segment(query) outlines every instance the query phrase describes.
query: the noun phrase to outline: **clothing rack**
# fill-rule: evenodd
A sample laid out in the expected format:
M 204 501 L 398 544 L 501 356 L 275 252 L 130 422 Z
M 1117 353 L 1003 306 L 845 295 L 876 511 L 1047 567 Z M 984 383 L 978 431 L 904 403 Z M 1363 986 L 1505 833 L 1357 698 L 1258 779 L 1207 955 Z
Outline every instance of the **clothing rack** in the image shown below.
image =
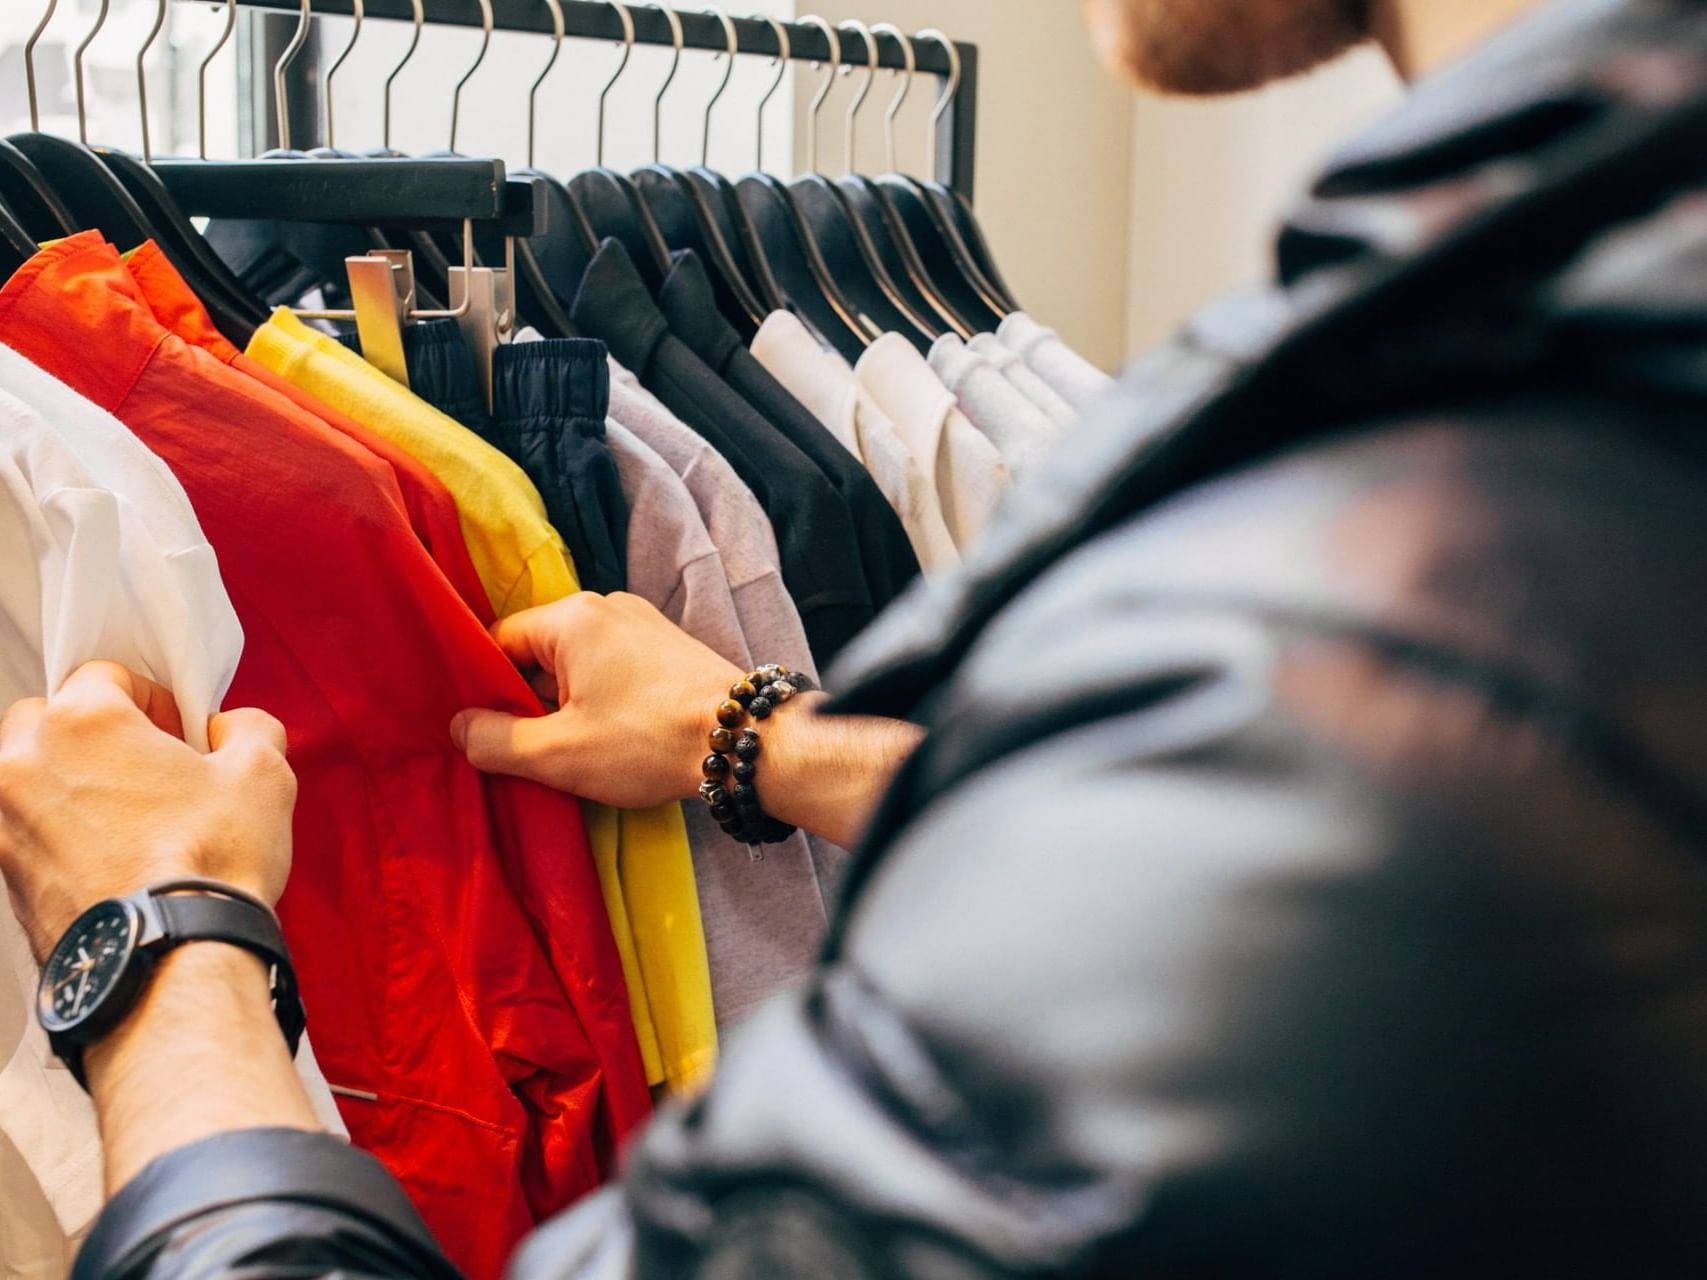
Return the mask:
M 938 134 L 938 172 L 933 176 L 971 201 L 974 190 L 976 129 L 979 82 L 978 50 L 975 44 L 955 41 L 962 76 L 953 101 L 943 115 Z M 620 43 L 623 37 L 622 23 L 613 7 L 598 0 L 562 0 L 566 37 Z M 551 35 L 553 28 L 549 7 L 540 0 L 492 0 L 495 29 Z M 728 46 L 722 23 L 713 14 L 679 7 L 685 49 L 723 52 Z M 771 25 L 760 19 L 734 18 L 738 51 L 745 55 L 774 59 L 780 51 Z M 673 42 L 670 24 L 662 9 L 638 3 L 631 5 L 636 44 L 669 47 Z M 425 22 L 481 28 L 482 16 L 477 0 L 424 0 Z M 829 41 L 817 27 L 786 22 L 791 61 L 821 62 L 829 59 Z M 934 40 L 914 41 L 916 71 L 948 79 L 952 66 L 946 49 Z M 364 0 L 365 19 L 413 20 L 410 0 Z M 903 52 L 892 38 L 878 38 L 878 65 L 884 69 L 904 70 Z M 867 66 L 865 42 L 844 33 L 840 55 L 843 65 Z M 237 0 L 242 7 L 299 15 L 300 0 Z M 314 0 L 311 11 L 318 16 L 352 16 L 352 0 Z M 311 95 L 295 93 L 292 100 L 307 100 Z

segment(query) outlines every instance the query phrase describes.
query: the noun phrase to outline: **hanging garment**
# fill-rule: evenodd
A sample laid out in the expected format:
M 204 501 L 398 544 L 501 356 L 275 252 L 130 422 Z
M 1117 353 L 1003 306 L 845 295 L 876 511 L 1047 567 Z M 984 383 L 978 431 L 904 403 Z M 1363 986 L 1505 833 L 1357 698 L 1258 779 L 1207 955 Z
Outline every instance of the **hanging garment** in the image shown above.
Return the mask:
M 818 661 L 825 664 L 874 616 L 852 519 L 846 504 L 821 472 L 673 335 L 621 243 L 607 239 L 589 263 L 570 315 L 583 332 L 606 341 L 613 356 L 631 371 L 678 417 L 721 453 L 764 507 L 778 543 L 783 573 Z
M 342 347 L 337 341 L 308 327 L 288 311 L 280 308 L 255 334 L 247 350 L 252 359 L 409 452 L 438 476 L 455 498 L 466 543 L 497 617 L 507 616 L 540 600 L 560 598 L 575 588 L 560 538 L 547 522 L 540 497 L 513 462 Z
M 1079 414 L 1068 401 L 1045 382 L 1024 360 L 1017 352 L 1006 346 L 995 333 L 975 334 L 966 345 L 992 364 L 1058 428 L 1070 427 Z
M 619 893 L 632 943 L 631 996 L 638 992 L 636 1020 L 649 1055 L 652 1080 L 688 1092 L 704 1083 L 716 1060 L 716 1024 L 706 939 L 689 839 L 681 805 L 667 804 L 648 809 L 615 811 L 619 838 L 614 846 L 602 831 L 595 848 L 610 888 Z M 606 590 L 630 590 L 627 541 L 633 524 L 616 463 L 604 438 L 609 381 L 604 344 L 583 338 L 504 346 L 494 353 L 493 398 L 489 441 L 521 465 L 538 487 L 553 518 L 576 521 L 582 545 L 599 545 Z
M 690 802 L 685 808 L 711 964 L 712 994 L 720 1025 L 730 1025 L 773 992 L 807 970 L 827 925 L 826 897 L 804 836 L 764 848 L 761 859 L 721 831 L 704 805 Z M 661 457 L 615 420 L 607 426 L 631 505 L 631 588 L 698 640 L 745 670 L 756 662 L 742 635 L 721 559 L 685 485 Z
M 643 489 L 631 490 L 630 566 L 658 559 L 661 568 L 648 568 L 629 585 L 684 628 L 739 667 L 774 660 L 815 675 L 798 614 L 781 583 L 774 538 L 756 500 L 717 453 L 644 390 L 627 370 L 609 360 L 612 421 L 606 427 L 613 442 L 626 430 L 680 482 L 725 574 L 739 633 L 697 608 L 676 614 L 670 600 L 679 597 L 662 560 L 694 561 L 689 545 L 703 545 L 690 533 L 681 533 L 683 550 L 659 558 L 638 542 L 672 523 L 671 517 L 638 515 Z M 692 853 L 717 1026 L 729 1027 L 771 994 L 809 970 L 827 927 L 827 901 L 847 854 L 801 833 L 764 849 L 761 859 L 722 832 L 702 803 L 683 805 Z M 645 471 L 651 484 L 664 483 L 636 454 L 617 454 L 627 490 Z M 516 345 L 541 341 L 536 334 L 524 330 Z
M 615 468 L 602 439 L 603 420 L 578 411 L 563 416 L 537 413 L 519 393 L 489 412 L 466 339 L 455 320 L 437 320 L 411 324 L 404 329 L 405 354 L 412 392 L 496 447 L 521 466 L 540 493 L 550 523 L 563 538 L 581 588 L 602 593 L 623 590 L 626 574 L 623 562 L 627 517 Z M 511 391 L 534 387 L 557 370 L 555 361 L 543 361 L 541 367 L 508 380 Z M 361 354 L 359 334 L 342 334 L 338 338 L 350 351 Z M 584 385 L 586 378 L 573 369 L 565 375 L 572 387 Z M 508 345 L 494 353 L 495 364 L 510 360 Z M 545 393 L 555 401 L 574 393 L 562 391 Z
M 484 625 L 493 621 L 492 607 L 468 552 L 455 501 L 443 484 L 408 452 L 318 400 L 239 351 L 210 323 L 197 298 L 157 246 L 150 241 L 124 258 L 142 296 L 162 326 L 280 394 L 384 460 L 393 471 L 415 533 L 457 593 Z
M 799 613 L 783 582 L 776 537 L 760 503 L 722 456 L 643 387 L 632 373 L 611 359 L 611 417 L 629 429 L 664 460 L 683 481 L 722 560 L 747 650 L 756 662 L 777 662 L 818 679 L 818 672 Z
M 218 708 L 238 663 L 244 637 L 190 503 L 168 470 L 117 421 L 9 348 L 0 348 L 0 544 L 9 549 L 0 578 L 0 710 L 20 698 L 46 696 L 82 663 L 99 658 L 123 663 L 173 690 L 191 745 L 207 750 L 206 719 Z M 53 1054 L 33 1014 L 38 969 L 8 901 L 0 896 L 0 1276 L 59 1278 L 103 1202 L 102 1148 L 90 1099 Z M 335 1133 L 346 1133 L 305 1036 L 297 1068 L 319 1120 Z
M 614 938 L 624 969 L 634 1026 L 650 1084 L 692 1089 L 715 1051 L 715 1037 L 707 1038 L 704 1030 L 713 1025 L 708 968 L 687 831 L 679 804 L 620 811 L 584 802 L 582 810 Z M 340 370 L 378 387 L 387 399 L 420 401 L 441 415 L 440 424 L 466 435 L 464 428 L 485 432 L 490 442 L 470 439 L 469 444 L 492 455 L 498 442 L 516 442 L 518 435 L 502 431 L 488 410 L 471 353 L 454 321 L 439 320 L 411 326 L 404 341 L 411 389 L 406 390 L 346 350 L 339 350 Z M 550 399 L 537 407 L 586 408 L 592 393 L 584 386 L 531 386 L 532 378 L 512 379 L 507 358 L 495 367 L 495 389 L 503 387 L 499 408 L 525 405 L 524 392 L 539 391 Z M 565 568 L 570 591 L 579 589 L 575 563 Z M 520 599 L 518 608 L 550 603 L 555 597 Z M 640 881 L 631 885 L 622 868 L 644 868 Z M 550 463 L 543 452 L 533 459 Z
M 604 593 L 628 589 L 627 552 L 629 513 L 615 462 L 604 438 L 608 377 L 604 344 L 584 339 L 566 339 L 519 346 L 506 344 L 494 352 L 492 433 L 487 439 L 523 467 L 540 491 L 553 526 L 565 535 L 583 588 Z
M 673 265 L 658 291 L 658 305 L 674 334 L 832 482 L 852 513 L 861 560 L 874 609 L 880 611 L 919 574 L 920 564 L 901 522 L 866 468 L 844 448 L 817 417 L 755 358 L 717 308 L 713 287 L 698 256 L 690 250 L 673 254 Z
M 354 1139 L 396 1173 L 457 1262 L 474 1277 L 496 1277 L 511 1246 L 529 1224 L 594 1187 L 611 1171 L 619 1142 L 650 1111 L 623 979 L 573 801 L 529 782 L 479 775 L 449 741 L 449 719 L 468 704 L 538 715 L 538 702 L 419 546 L 389 468 L 288 401 L 158 326 L 115 250 L 86 232 L 43 249 L 0 290 L 0 338 L 115 414 L 175 471 L 207 532 L 248 639 L 229 699 L 268 710 L 285 722 L 300 789 L 294 824 L 296 871 L 281 906 L 320 1055 Z M 480 1186 L 482 1213 L 468 1213 L 468 1186 Z
M 973 544 L 988 523 L 1010 480 L 999 450 L 959 411 L 954 395 L 932 371 L 925 358 L 900 334 L 885 334 L 868 348 L 854 369 L 855 375 L 892 422 L 933 483 L 947 525 L 962 553 Z
M 931 368 L 955 396 L 960 409 L 997 448 L 1008 468 L 1011 478 L 1020 479 L 1052 446 L 1058 433 L 1049 419 L 990 363 L 966 346 L 958 335 L 946 334 L 934 343 L 927 359 Z
M 1063 342 L 1055 330 L 1042 325 L 1023 312 L 1014 312 L 1005 317 L 997 331 L 997 336 L 1003 345 L 1018 354 L 1040 378 L 1075 409 L 1082 411 L 1090 402 L 1110 389 L 1115 384 L 1111 376 L 1096 368 Z
M 959 552 L 945 522 L 933 484 L 891 422 L 842 360 L 827 353 L 794 313 L 779 310 L 766 318 L 752 344 L 752 355 L 825 424 L 843 448 L 862 463 L 900 519 L 927 574 L 959 564 Z
M 614 418 L 606 424 L 606 435 L 630 511 L 627 590 L 651 603 L 683 630 L 733 664 L 749 669 L 753 660 L 746 646 L 724 564 L 684 483 L 657 454 Z

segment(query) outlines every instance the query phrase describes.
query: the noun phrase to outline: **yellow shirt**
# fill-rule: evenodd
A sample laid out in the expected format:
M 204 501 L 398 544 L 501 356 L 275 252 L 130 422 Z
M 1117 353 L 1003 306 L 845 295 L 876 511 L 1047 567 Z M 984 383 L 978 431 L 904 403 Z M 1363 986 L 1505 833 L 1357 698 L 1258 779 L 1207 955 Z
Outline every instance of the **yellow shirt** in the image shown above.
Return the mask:
M 455 498 L 470 556 L 499 618 L 554 601 L 580 589 L 569 556 L 534 485 L 512 460 L 332 339 L 281 308 L 254 334 L 246 354 L 279 375 L 409 452 L 435 474 Z M 623 813 L 583 803 L 586 826 L 628 986 L 632 1011 L 650 1082 L 679 1090 L 695 1088 L 709 1076 L 716 1060 L 716 1033 L 704 934 L 686 831 L 679 804 Z

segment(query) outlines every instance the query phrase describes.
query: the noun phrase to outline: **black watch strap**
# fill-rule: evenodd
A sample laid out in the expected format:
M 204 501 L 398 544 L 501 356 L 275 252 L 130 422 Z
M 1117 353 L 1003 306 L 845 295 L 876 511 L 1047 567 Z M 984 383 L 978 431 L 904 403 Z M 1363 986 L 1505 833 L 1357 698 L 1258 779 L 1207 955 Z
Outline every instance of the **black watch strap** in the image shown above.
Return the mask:
M 270 968 L 275 1010 L 291 1056 L 295 1057 L 306 1024 L 286 943 L 275 915 L 259 901 L 236 895 L 220 897 L 208 892 L 162 892 L 156 887 L 154 900 L 174 946 L 188 941 L 216 941 L 238 946 L 258 956 Z

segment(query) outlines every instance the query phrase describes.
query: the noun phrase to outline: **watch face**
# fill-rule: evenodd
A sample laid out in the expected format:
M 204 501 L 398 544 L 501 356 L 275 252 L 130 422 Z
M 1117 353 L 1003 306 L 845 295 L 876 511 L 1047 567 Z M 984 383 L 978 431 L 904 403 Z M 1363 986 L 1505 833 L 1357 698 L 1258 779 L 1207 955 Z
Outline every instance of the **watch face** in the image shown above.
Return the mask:
M 96 904 L 75 921 L 44 966 L 38 994 L 38 1011 L 41 1023 L 51 1033 L 62 1032 L 88 1022 L 126 974 L 139 931 L 140 917 L 134 906 L 118 899 Z

